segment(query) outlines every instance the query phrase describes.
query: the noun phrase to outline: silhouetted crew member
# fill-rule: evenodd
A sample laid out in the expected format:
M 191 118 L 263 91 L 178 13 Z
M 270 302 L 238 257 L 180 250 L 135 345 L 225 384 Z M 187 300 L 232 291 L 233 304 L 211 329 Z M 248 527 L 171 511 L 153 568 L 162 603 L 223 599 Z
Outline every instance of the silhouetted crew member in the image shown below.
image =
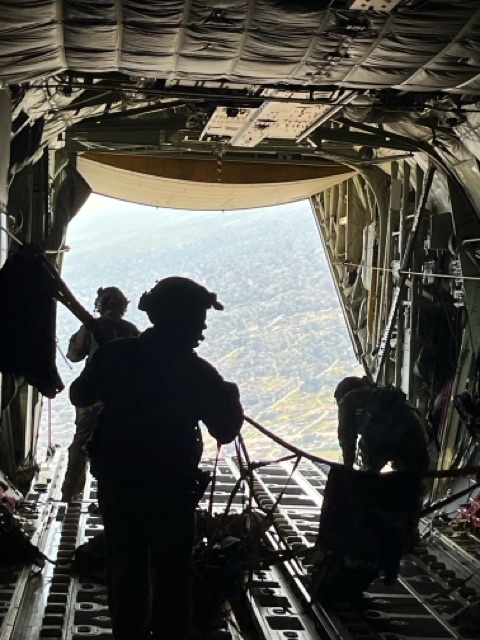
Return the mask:
M 62 489 L 62 500 L 69 502 L 81 494 L 85 485 L 87 457 L 86 446 L 92 435 L 98 414 L 102 406 L 101 402 L 97 402 L 91 406 L 82 408 L 76 408 L 76 429 L 74 437 L 69 449 L 69 455 L 68 464 Z M 129 302 L 120 289 L 112 286 L 98 289 L 94 307 L 100 315 L 95 321 L 103 336 L 105 343 L 118 338 L 138 336 L 140 332 L 134 324 L 123 319 Z M 92 356 L 99 346 L 94 336 L 83 325 L 70 338 L 67 356 L 72 362 L 79 362 Z
M 381 387 L 369 382 L 367 378 L 351 376 L 344 379 L 337 385 L 334 396 L 338 404 L 338 438 L 343 454 L 345 467 L 353 467 L 357 451 L 357 439 L 361 469 L 379 472 L 389 461 L 394 470 L 401 470 L 420 477 L 428 468 L 429 460 L 425 430 L 416 409 L 406 401 L 406 397 L 401 390 L 388 387 Z
M 404 551 L 411 551 L 418 542 L 418 525 L 424 487 L 422 477 L 429 467 L 429 457 L 425 430 L 417 410 L 407 401 L 404 393 L 398 388 L 377 386 L 365 377 L 361 378 L 353 376 L 344 379 L 338 384 L 334 394 L 338 404 L 338 437 L 346 467 L 352 468 L 355 460 L 358 438 L 359 465 L 362 470 L 380 472 L 389 462 L 393 470 L 406 473 L 405 480 L 416 494 L 408 520 L 403 528 L 401 545 Z
M 90 447 L 92 471 L 98 481 L 98 499 L 104 522 L 107 548 L 107 587 L 115 640 L 145 640 L 152 629 L 154 639 L 182 640 L 188 637 L 190 622 L 191 567 L 198 468 L 202 450 L 202 438 L 198 423 L 201 419 L 218 443 L 229 443 L 239 432 L 244 418 L 237 385 L 224 380 L 213 366 L 196 354 L 194 350 L 202 340 L 208 308 L 223 309 L 215 294 L 188 278 L 168 277 L 140 298 L 139 309 L 146 311 L 153 325 L 138 338 L 116 341 L 100 348 L 71 387 L 70 396 L 75 405 L 85 407 L 99 400 L 104 403 Z

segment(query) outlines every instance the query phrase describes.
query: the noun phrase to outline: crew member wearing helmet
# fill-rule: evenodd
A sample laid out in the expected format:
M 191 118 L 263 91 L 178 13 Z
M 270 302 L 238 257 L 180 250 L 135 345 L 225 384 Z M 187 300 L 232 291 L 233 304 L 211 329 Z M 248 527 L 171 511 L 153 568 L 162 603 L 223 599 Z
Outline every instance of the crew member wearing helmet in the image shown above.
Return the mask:
M 95 320 L 98 330 L 97 338 L 83 325 L 70 338 L 67 356 L 72 362 L 79 362 L 92 356 L 99 345 L 97 339 L 101 336 L 102 344 L 118 338 L 138 336 L 139 332 L 136 326 L 123 318 L 127 308 L 129 301 L 119 288 L 113 286 L 98 289 L 93 309 L 100 314 Z M 76 429 L 74 437 L 69 449 L 68 464 L 62 489 L 62 500 L 69 502 L 81 495 L 85 484 L 87 457 L 86 446 L 92 435 L 98 414 L 102 406 L 99 401 L 91 406 L 83 408 L 76 408 Z
M 404 392 L 394 387 L 384 387 L 373 384 L 365 377 L 350 376 L 343 379 L 335 389 L 334 396 L 338 404 L 338 437 L 343 454 L 344 462 L 347 467 L 353 467 L 357 449 L 357 439 L 360 458 L 360 465 L 362 469 L 379 472 L 389 462 L 393 469 L 420 476 L 428 469 L 429 463 L 426 434 L 417 410 L 407 401 Z
M 403 472 L 405 482 L 414 487 L 413 492 L 416 496 L 410 520 L 403 534 L 403 549 L 410 552 L 418 541 L 418 524 L 424 489 L 422 478 L 429 467 L 429 458 L 426 433 L 418 412 L 407 400 L 405 395 L 399 388 L 378 386 L 364 377 L 348 376 L 337 385 L 334 396 L 338 404 L 338 436 L 346 468 L 352 468 L 358 448 L 360 469 L 379 473 L 389 462 L 393 470 Z
M 75 406 L 84 407 L 101 400 L 103 407 L 90 447 L 92 471 L 98 482 L 98 498 L 105 528 L 107 555 L 107 585 L 114 640 L 135 640 L 157 639 L 182 640 L 188 637 L 190 624 L 191 559 L 194 533 L 194 513 L 197 502 L 198 466 L 202 451 L 202 438 L 198 423 L 202 421 L 219 444 L 231 442 L 239 433 L 244 418 L 237 385 L 224 380 L 214 367 L 194 352 L 203 337 L 208 309 L 223 309 L 215 294 L 190 279 L 170 276 L 162 280 L 149 292 L 142 295 L 138 307 L 146 312 L 153 325 L 138 338 L 112 342 L 100 348 L 71 387 L 70 398 Z
M 414 407 L 407 402 L 405 394 L 398 388 L 377 386 L 366 377 L 348 376 L 336 386 L 334 396 L 338 404 L 338 437 L 343 455 L 344 466 L 335 466 L 331 469 L 325 489 L 318 538 L 315 546 L 317 554 L 311 585 L 314 596 L 329 602 L 359 601 L 363 593 L 377 576 L 383 574 L 385 583 L 392 584 L 397 580 L 402 552 L 409 551 L 418 541 L 418 525 L 422 496 L 422 476 L 428 468 L 429 462 L 425 434 L 419 415 Z M 397 473 L 379 473 L 388 462 Z M 359 470 L 354 470 L 358 439 Z

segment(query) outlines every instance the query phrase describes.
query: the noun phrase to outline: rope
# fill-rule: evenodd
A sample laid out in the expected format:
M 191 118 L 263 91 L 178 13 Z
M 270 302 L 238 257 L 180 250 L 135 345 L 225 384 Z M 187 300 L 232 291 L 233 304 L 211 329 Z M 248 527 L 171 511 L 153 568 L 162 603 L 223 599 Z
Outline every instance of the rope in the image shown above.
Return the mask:
M 450 496 L 445 499 L 432 504 L 426 507 L 420 511 L 420 517 L 423 517 L 433 512 L 443 508 L 445 506 L 470 493 L 480 486 L 478 482 L 473 485 L 462 491 Z
M 254 494 L 253 481 L 253 471 L 266 466 L 287 460 L 296 459 L 296 463 L 292 475 L 299 463 L 300 457 L 294 454 L 285 456 L 269 461 L 251 462 L 242 436 L 239 434 L 236 439 L 235 445 L 236 447 L 238 464 L 239 464 L 240 475 L 231 491 L 216 530 L 209 543 L 209 547 L 213 546 L 221 532 L 231 508 L 235 497 L 240 489 L 245 480 L 249 485 L 249 493 L 248 498 L 249 502 L 247 511 L 252 511 L 252 502 Z M 212 482 L 210 498 L 209 515 L 211 515 L 211 507 L 213 500 L 214 487 Z M 258 503 L 258 507 L 265 512 L 268 517 L 268 510 L 262 509 Z M 242 454 L 245 458 L 245 465 L 242 460 Z M 216 459 L 215 467 L 218 464 Z
M 13 233 L 6 228 L 2 226 L 0 226 L 0 230 L 5 232 L 9 237 L 21 246 L 23 246 L 23 242 L 16 237 Z
M 65 363 L 67 364 L 71 371 L 72 369 L 73 371 L 73 367 L 71 364 L 67 359 L 62 349 L 59 344 L 58 339 L 56 339 L 56 347 Z
M 310 460 L 314 462 L 332 467 L 340 467 L 344 466 L 342 463 L 336 462 L 313 455 L 289 443 L 276 435 L 249 417 L 244 415 L 244 420 L 275 442 L 284 448 L 290 451 L 297 456 Z M 466 477 L 466 476 L 480 474 L 480 466 L 471 466 L 458 469 L 450 469 L 434 470 L 428 471 L 422 475 L 422 477 L 437 478 Z M 387 473 L 396 473 L 394 471 Z
M 219 458 L 221 449 L 221 445 L 217 441 L 217 445 L 215 461 L 212 479 L 211 483 L 210 496 L 210 500 L 208 512 L 211 517 L 213 513 L 213 499 L 216 485 L 216 481 L 218 468 Z
M 266 515 L 266 520 L 270 523 L 276 509 L 277 509 L 280 502 L 283 497 L 288 486 L 293 476 L 299 465 L 301 460 L 301 456 L 297 456 L 289 476 L 286 481 L 286 482 L 282 489 L 279 493 L 275 500 L 274 504 L 267 510 Z
M 335 264 L 350 267 L 357 267 L 366 269 L 370 269 L 382 272 L 397 273 L 400 275 L 415 276 L 420 276 L 426 278 L 432 278 L 449 279 L 465 281 L 465 280 L 480 281 L 480 276 L 466 276 L 446 274 L 418 272 L 409 270 L 398 269 L 394 269 L 386 267 L 381 267 L 359 263 L 356 263 L 348 261 L 335 261 Z
M 238 463 L 240 470 L 240 475 L 245 477 L 249 486 L 249 492 L 243 491 L 243 505 L 245 510 L 251 511 L 253 504 L 253 491 L 252 493 L 253 484 L 248 481 L 252 480 L 251 467 L 251 463 L 246 445 L 240 432 L 236 438 L 235 445 Z M 243 465 L 242 455 L 244 455 L 247 466 L 248 472 L 245 472 Z M 246 498 L 248 502 L 246 505 Z
M 223 158 L 225 151 L 225 143 L 221 143 L 220 147 L 217 154 L 216 166 L 217 174 L 217 182 L 221 183 L 222 179 L 223 159 Z
M 289 443 L 276 435 L 249 417 L 244 415 L 244 420 L 254 427 L 259 431 L 284 448 L 299 456 L 317 463 L 323 464 L 332 467 L 336 466 L 339 467 L 344 465 L 340 463 L 316 456 L 305 451 Z

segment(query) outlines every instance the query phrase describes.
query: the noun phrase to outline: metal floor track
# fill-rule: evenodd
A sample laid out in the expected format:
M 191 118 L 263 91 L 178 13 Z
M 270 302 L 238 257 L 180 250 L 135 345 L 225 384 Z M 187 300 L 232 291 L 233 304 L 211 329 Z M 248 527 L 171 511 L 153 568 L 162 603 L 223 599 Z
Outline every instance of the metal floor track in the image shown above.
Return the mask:
M 388 588 L 379 580 L 370 587 L 361 610 L 346 604 L 327 609 L 317 602 L 311 602 L 308 592 L 308 568 L 296 559 L 268 569 L 254 572 L 247 593 L 247 608 L 252 620 L 253 635 L 242 635 L 233 617 L 229 629 L 232 640 L 244 638 L 259 640 L 331 640 L 341 638 L 348 640 L 417 640 L 431 638 L 437 640 L 460 640 L 480 637 L 479 630 L 464 614 L 470 604 L 480 600 L 480 544 L 470 533 L 445 525 L 432 530 L 427 547 L 403 559 L 400 581 Z M 69 563 L 74 549 L 102 529 L 101 519 L 96 510 L 96 483 L 88 477 L 82 501 L 67 505 L 61 501 L 60 489 L 66 467 L 66 450 L 59 449 L 41 471 L 21 510 L 23 526 L 46 555 L 57 562 L 55 566 L 49 563 L 39 572 L 28 567 L 18 571 L 0 569 L 0 640 L 33 640 L 47 638 L 71 640 L 112 638 L 105 588 L 92 582 L 83 582 L 70 574 Z M 309 462 L 302 462 L 294 472 L 290 462 L 282 462 L 255 471 L 254 492 L 259 505 L 264 509 L 272 508 L 280 497 L 267 538 L 274 550 L 314 545 L 326 478 L 325 471 Z M 214 512 L 222 513 L 240 474 L 234 459 L 224 459 L 218 466 L 213 506 Z M 232 510 L 239 512 L 248 496 L 248 487 L 233 500 Z M 213 461 L 206 460 L 203 467 L 213 469 Z

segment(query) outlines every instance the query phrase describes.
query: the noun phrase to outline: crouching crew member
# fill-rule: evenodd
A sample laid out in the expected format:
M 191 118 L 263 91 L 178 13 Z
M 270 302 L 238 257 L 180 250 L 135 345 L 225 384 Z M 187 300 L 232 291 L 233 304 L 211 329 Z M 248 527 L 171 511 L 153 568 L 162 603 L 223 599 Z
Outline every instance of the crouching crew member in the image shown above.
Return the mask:
M 107 551 L 107 582 L 109 605 L 115 640 L 139 640 L 167 638 L 171 640 L 182 640 L 188 637 L 190 624 L 192 570 L 191 561 L 194 532 L 194 513 L 196 502 L 196 478 L 202 450 L 202 438 L 198 423 L 200 419 L 219 443 L 230 443 L 239 433 L 244 418 L 237 385 L 224 380 L 214 367 L 194 353 L 203 336 L 208 308 L 223 309 L 215 294 L 190 279 L 169 276 L 140 298 L 139 308 L 146 312 L 153 325 L 138 338 L 115 341 L 99 349 L 70 389 L 71 402 L 80 408 L 101 401 L 103 406 L 90 447 L 92 472 L 98 481 L 98 499 L 104 522 Z
M 357 450 L 358 438 L 358 456 L 360 469 L 368 471 L 379 472 L 389 463 L 393 470 L 404 472 L 408 484 L 417 486 L 417 495 L 410 520 L 410 524 L 405 528 L 402 544 L 404 551 L 411 551 L 419 540 L 418 527 L 418 513 L 421 509 L 424 487 L 422 477 L 428 469 L 430 464 L 426 433 L 418 412 L 407 400 L 405 395 L 400 389 L 390 386 L 378 386 L 367 379 L 353 376 L 344 378 L 337 386 L 334 395 L 338 405 L 338 437 L 342 449 L 345 466 L 352 469 Z
M 338 404 L 338 437 L 343 454 L 344 466 L 334 466 L 330 471 L 326 485 L 314 560 L 311 588 L 313 596 L 325 601 L 360 601 L 363 593 L 378 576 L 382 575 L 387 585 L 396 581 L 403 552 L 412 548 L 418 537 L 418 516 L 422 498 L 422 477 L 429 465 L 426 436 L 416 409 L 409 404 L 401 389 L 377 386 L 369 382 L 367 378 L 347 377 L 338 384 L 334 394 Z M 379 473 L 389 462 L 395 473 Z M 354 464 L 357 457 L 360 470 L 354 470 Z
M 345 378 L 337 385 L 334 396 L 338 404 L 338 437 L 346 467 L 352 468 L 356 457 L 358 440 L 359 465 L 361 469 L 380 472 L 389 462 L 394 470 L 400 470 L 420 477 L 428 469 L 429 460 L 425 430 L 416 409 L 407 401 L 404 393 L 399 389 L 392 387 L 381 387 L 369 382 L 368 378 L 351 376 Z

